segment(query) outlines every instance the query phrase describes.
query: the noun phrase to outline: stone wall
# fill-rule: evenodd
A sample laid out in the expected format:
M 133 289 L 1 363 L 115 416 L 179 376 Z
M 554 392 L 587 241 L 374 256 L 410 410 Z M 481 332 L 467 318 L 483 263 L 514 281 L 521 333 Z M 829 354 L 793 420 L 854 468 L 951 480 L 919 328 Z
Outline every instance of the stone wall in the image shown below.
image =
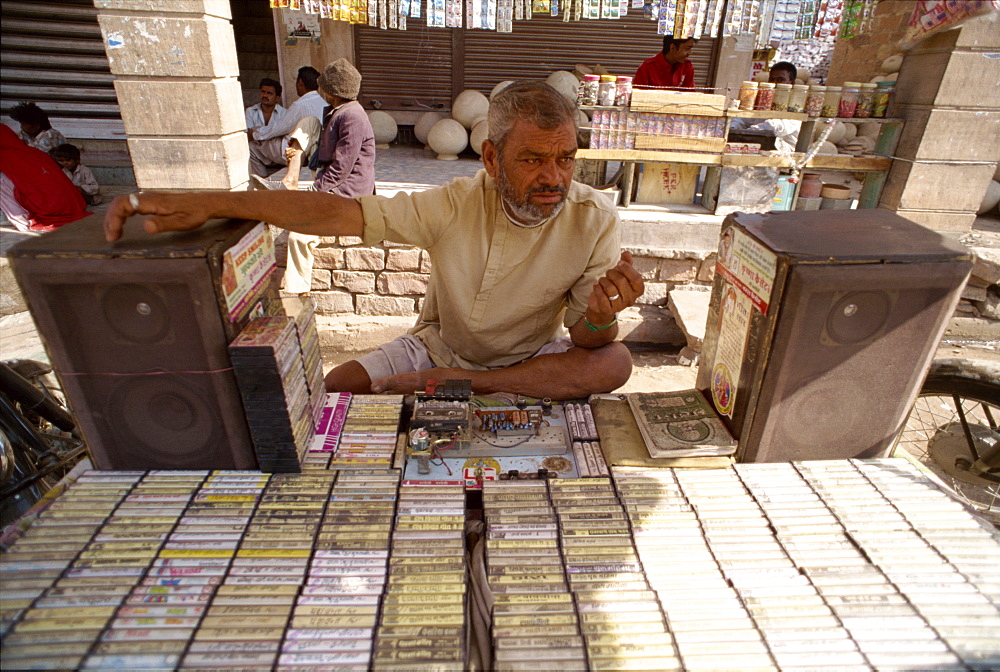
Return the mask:
M 355 314 L 365 316 L 415 316 L 420 308 L 428 282 L 431 265 L 428 253 L 420 249 L 387 242 L 377 246 L 364 246 L 360 238 L 350 237 L 323 238 L 316 252 L 311 294 L 321 315 Z M 709 292 L 714 275 L 715 254 L 704 251 L 652 251 L 648 249 L 633 249 L 634 265 L 644 278 L 646 290 L 627 320 L 623 317 L 628 333 L 635 332 L 634 339 L 642 342 L 683 344 L 683 339 L 672 324 L 656 324 L 656 319 L 644 326 L 639 323 L 663 312 L 669 318 L 666 308 L 668 292 L 676 288 L 699 288 Z M 284 267 L 287 235 L 275 231 L 279 266 Z
M 839 86 L 845 81 L 867 82 L 877 75 L 882 75 L 881 66 L 886 58 L 900 52 L 899 42 L 903 36 L 909 19 L 913 11 L 914 3 L 884 0 L 876 6 L 872 25 L 867 32 L 849 39 L 837 38 L 825 84 Z

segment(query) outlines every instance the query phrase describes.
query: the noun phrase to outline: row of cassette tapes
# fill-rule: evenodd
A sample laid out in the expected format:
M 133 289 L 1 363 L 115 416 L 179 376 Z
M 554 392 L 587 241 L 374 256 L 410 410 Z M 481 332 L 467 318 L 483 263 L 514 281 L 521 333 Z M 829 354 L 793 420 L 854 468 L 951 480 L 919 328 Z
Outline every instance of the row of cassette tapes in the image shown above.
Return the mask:
M 399 395 L 361 395 L 346 393 L 331 393 L 326 395 L 326 405 L 321 416 L 317 431 L 317 435 L 303 461 L 303 470 L 330 469 L 370 469 L 391 468 L 394 457 L 403 407 L 403 397 Z
M 467 625 L 466 606 L 468 578 L 465 559 L 465 488 L 462 482 L 433 483 L 404 481 L 400 488 L 389 562 L 388 581 L 375 640 L 373 669 L 384 670 L 432 669 L 438 671 L 465 670 L 467 657 L 466 634 Z

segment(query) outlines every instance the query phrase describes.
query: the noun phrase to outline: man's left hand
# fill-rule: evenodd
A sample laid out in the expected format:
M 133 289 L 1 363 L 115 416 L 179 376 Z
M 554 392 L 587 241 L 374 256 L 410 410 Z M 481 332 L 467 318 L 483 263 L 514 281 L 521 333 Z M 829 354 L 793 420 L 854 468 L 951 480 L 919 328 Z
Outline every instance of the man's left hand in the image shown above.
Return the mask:
M 606 272 L 605 276 L 601 278 L 594 284 L 592 293 L 589 297 L 587 314 L 593 317 L 606 318 L 597 322 L 590 321 L 595 325 L 609 323 L 614 315 L 624 309 L 634 304 L 638 297 L 644 293 L 644 283 L 641 276 L 632 265 L 632 256 L 629 252 L 624 251 L 618 264 Z

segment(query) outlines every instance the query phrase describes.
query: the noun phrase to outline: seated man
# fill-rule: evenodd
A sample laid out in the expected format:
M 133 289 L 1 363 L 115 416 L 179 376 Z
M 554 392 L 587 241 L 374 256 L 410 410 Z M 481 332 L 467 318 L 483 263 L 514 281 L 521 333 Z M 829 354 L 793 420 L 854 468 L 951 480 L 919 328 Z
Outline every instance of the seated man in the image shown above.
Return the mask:
M 696 42 L 695 38 L 676 38 L 672 35 L 665 35 L 662 44 L 662 51 L 654 56 L 647 59 L 639 66 L 634 76 L 633 85 L 638 86 L 694 89 L 694 68 L 688 57 Z
M 576 108 L 544 82 L 520 82 L 507 87 L 491 104 L 488 117 L 489 137 L 483 144 L 485 171 L 431 190 L 389 198 L 373 195 L 350 198 L 310 191 L 144 193 L 114 200 L 104 222 L 108 241 L 119 239 L 126 219 L 136 213 L 154 215 L 143 223 L 148 232 L 194 229 L 213 217 L 263 220 L 292 231 L 323 236 L 360 236 L 369 245 L 385 240 L 422 247 L 431 254 L 432 272 L 419 318 L 409 333 L 362 357 L 334 368 L 325 378 L 328 391 L 410 393 L 424 388 L 427 380 L 470 379 L 475 393 L 511 392 L 539 398 L 569 399 L 612 390 L 628 381 L 632 359 L 626 347 L 617 341 L 617 313 L 635 302 L 643 292 L 644 285 L 627 252 L 620 254 L 618 214 L 614 206 L 594 189 L 572 181 L 576 143 Z
M 741 131 L 745 130 L 760 131 L 775 136 L 775 150 L 786 153 L 794 151 L 801 126 L 801 121 L 786 119 L 767 119 L 763 120 L 737 117 L 733 117 L 730 121 L 730 131 Z M 776 62 L 770 69 L 768 81 L 776 84 L 781 83 L 794 84 L 797 76 L 797 69 L 791 62 Z
M 268 128 L 272 123 L 276 123 L 283 115 L 286 110 L 279 102 L 282 90 L 281 84 L 276 80 L 269 78 L 262 78 L 259 84 L 259 102 L 244 109 L 247 129 Z
M 317 91 L 319 72 L 310 66 L 305 66 L 299 69 L 296 81 L 296 91 L 300 97 L 290 106 L 278 120 L 263 127 L 249 128 L 250 142 L 250 175 L 266 176 L 287 164 L 286 151 L 289 147 L 297 147 L 308 154 L 316 144 L 319 135 L 322 116 L 326 103 Z

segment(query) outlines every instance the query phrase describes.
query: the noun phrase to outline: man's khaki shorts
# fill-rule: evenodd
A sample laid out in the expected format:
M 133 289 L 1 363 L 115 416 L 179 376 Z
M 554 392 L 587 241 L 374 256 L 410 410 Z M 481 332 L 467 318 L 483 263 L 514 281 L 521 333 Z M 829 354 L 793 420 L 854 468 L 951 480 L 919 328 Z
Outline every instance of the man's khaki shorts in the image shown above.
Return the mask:
M 372 352 L 359 357 L 356 361 L 362 365 L 372 381 L 398 374 L 430 369 L 436 366 L 430 358 L 424 345 L 416 336 L 405 334 L 381 346 Z M 564 336 L 545 345 L 531 357 L 547 354 L 556 354 L 565 352 L 574 346 L 571 339 Z

